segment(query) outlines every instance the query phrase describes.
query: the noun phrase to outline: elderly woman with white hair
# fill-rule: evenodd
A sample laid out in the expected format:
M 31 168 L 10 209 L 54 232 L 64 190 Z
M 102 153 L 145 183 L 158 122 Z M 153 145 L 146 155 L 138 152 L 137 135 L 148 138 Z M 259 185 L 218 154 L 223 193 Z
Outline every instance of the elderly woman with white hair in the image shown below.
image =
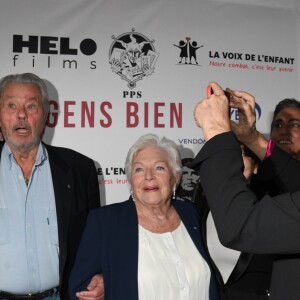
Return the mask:
M 127 177 L 132 189 L 130 199 L 124 202 L 108 205 L 100 209 L 93 210 L 90 214 L 83 235 L 69 282 L 69 294 L 71 299 L 76 299 L 76 292 L 85 290 L 92 277 L 96 274 L 102 274 L 104 278 L 105 300 L 113 299 L 118 300 L 152 300 L 156 299 L 169 300 L 185 299 L 190 300 L 199 300 L 218 299 L 217 287 L 202 242 L 199 221 L 199 215 L 192 204 L 176 200 L 175 191 L 181 177 L 181 158 L 176 144 L 164 137 L 160 138 L 152 134 L 146 134 L 138 139 L 133 145 L 128 152 L 125 165 Z

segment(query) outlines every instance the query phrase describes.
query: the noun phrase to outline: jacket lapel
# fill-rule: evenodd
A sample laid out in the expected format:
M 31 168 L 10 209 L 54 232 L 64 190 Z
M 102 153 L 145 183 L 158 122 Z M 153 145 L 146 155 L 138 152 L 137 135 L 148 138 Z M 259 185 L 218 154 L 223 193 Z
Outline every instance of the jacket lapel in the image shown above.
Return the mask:
M 71 201 L 73 198 L 73 178 L 69 167 L 61 157 L 57 153 L 51 146 L 45 144 L 48 154 L 52 177 L 54 193 L 55 197 L 58 228 L 60 255 L 59 266 L 61 275 L 66 261 L 67 254 L 68 240 L 69 223 L 71 212 Z
M 115 240 L 115 246 L 112 252 L 114 252 L 114 262 L 115 266 L 118 271 L 116 275 L 119 278 L 114 282 L 122 282 L 118 289 L 114 290 L 112 299 L 123 299 L 138 300 L 138 246 L 139 242 L 138 219 L 134 202 L 130 197 L 129 201 L 124 202 L 123 208 L 116 221 L 114 231 L 117 237 Z
M 234 268 L 227 281 L 226 285 L 230 285 L 237 281 L 244 273 L 249 265 L 253 257 L 253 254 L 245 253 L 241 253 L 237 262 Z
M 211 263 L 215 271 L 217 280 L 221 286 L 228 285 L 230 285 L 237 281 L 244 273 L 249 265 L 254 255 L 246 253 L 241 253 L 237 262 L 235 266 L 226 283 L 225 285 L 223 279 L 219 270 L 210 256 L 209 251 L 207 245 L 207 226 L 206 228 L 207 217 L 210 210 L 209 209 L 206 199 L 203 199 L 203 204 L 201 208 L 202 229 L 202 233 L 204 241 L 204 246 L 209 257 Z

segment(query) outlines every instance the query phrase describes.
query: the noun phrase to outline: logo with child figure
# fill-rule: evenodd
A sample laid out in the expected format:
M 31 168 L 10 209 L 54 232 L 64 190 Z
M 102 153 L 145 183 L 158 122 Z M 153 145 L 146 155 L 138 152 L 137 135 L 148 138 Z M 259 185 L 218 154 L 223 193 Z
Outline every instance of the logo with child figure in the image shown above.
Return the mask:
M 190 37 L 186 37 L 185 40 L 180 40 L 178 45 L 174 44 L 173 45 L 181 50 L 179 55 L 180 59 L 179 64 L 199 65 L 197 60 L 197 56 L 196 52 L 198 49 L 203 47 L 203 45 L 199 46 L 198 47 L 198 43 L 195 41 L 191 41 L 191 39 Z
M 112 36 L 114 41 L 111 45 L 109 52 L 109 62 L 111 66 L 112 71 L 115 73 L 128 83 L 128 87 L 131 89 L 135 88 L 136 82 L 143 79 L 143 77 L 152 75 L 154 71 L 154 67 L 158 58 L 159 54 L 155 50 L 154 45 L 154 40 L 150 40 L 145 36 L 139 33 L 135 32 L 135 29 L 132 29 L 132 32 L 127 32 L 120 35 L 116 37 Z

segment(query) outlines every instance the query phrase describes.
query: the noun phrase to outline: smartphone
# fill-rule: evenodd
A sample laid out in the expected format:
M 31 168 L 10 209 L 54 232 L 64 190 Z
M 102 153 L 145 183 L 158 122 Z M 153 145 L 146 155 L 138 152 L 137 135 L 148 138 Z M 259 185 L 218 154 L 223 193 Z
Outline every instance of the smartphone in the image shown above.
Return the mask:
M 214 93 L 212 88 L 210 87 L 212 86 L 207 86 L 206 96 L 209 97 Z M 229 102 L 230 97 L 230 93 L 228 91 L 224 90 L 223 91 Z
M 206 95 L 207 98 L 211 96 L 213 94 L 213 90 L 212 90 L 211 86 L 207 86 Z
M 207 89 L 206 94 L 207 98 L 209 97 L 214 93 L 212 88 L 210 87 L 212 86 L 207 86 Z M 223 91 L 228 100 L 229 103 L 230 100 L 230 93 L 228 91 L 224 90 Z M 229 118 L 231 118 L 231 109 L 229 105 Z

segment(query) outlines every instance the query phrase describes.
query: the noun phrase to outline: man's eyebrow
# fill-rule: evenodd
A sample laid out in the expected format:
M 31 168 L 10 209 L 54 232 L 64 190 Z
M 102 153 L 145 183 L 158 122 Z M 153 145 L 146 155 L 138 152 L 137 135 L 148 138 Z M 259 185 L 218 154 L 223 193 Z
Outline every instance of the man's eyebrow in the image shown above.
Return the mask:
M 31 97 L 26 100 L 32 101 L 30 100 L 38 100 L 36 101 L 40 100 L 40 96 L 38 95 Z
M 289 118 L 287 122 L 283 121 L 285 120 L 279 119 L 275 120 L 274 119 L 273 124 L 278 123 L 290 123 L 295 121 L 300 122 L 300 119 L 295 118 L 291 118 L 290 120 Z
M 39 100 L 40 98 L 40 96 L 38 95 L 31 97 L 25 100 L 31 100 L 29 101 L 34 100 Z M 7 95 L 7 98 L 8 100 L 18 98 L 18 96 L 12 95 Z
M 300 119 L 294 118 L 293 119 L 289 119 L 288 122 L 291 122 L 296 121 L 300 122 Z

